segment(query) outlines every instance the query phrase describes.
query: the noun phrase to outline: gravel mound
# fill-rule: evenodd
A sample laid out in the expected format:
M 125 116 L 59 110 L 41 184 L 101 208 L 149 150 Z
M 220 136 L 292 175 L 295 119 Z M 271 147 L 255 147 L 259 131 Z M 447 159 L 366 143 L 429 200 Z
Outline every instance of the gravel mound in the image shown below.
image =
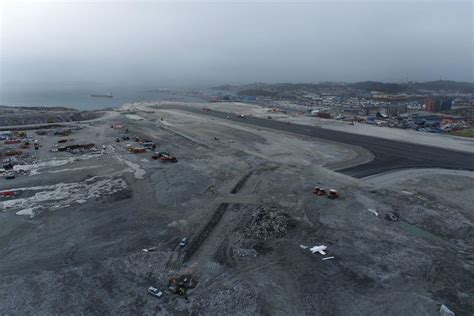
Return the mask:
M 247 237 L 266 240 L 264 239 L 280 238 L 284 237 L 290 227 L 290 217 L 286 214 L 279 211 L 274 207 L 260 207 L 252 214 L 252 218 L 248 226 L 245 230 L 245 233 Z

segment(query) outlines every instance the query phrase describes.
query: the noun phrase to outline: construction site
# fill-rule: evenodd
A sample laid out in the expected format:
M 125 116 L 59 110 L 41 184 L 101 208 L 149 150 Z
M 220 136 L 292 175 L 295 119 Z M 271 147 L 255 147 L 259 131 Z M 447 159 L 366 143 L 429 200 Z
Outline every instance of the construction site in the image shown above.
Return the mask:
M 353 128 L 344 122 L 332 123 L 294 113 L 281 113 L 260 106 L 240 103 L 178 103 L 152 101 L 125 105 L 114 111 L 107 111 L 88 121 L 49 124 L 4 132 L 0 144 L 3 164 L 0 193 L 0 314 L 88 314 L 259 315 L 472 315 L 474 286 L 474 140 L 449 136 L 410 134 L 400 135 Z

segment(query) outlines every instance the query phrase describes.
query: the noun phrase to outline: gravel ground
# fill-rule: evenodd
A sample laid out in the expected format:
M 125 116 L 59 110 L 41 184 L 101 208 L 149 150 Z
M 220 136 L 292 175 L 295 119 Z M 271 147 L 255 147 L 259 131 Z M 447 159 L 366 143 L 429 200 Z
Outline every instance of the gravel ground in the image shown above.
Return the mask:
M 272 112 L 272 108 L 263 107 L 255 104 L 239 103 L 192 103 L 172 102 L 159 101 L 159 102 L 136 104 L 133 106 L 144 108 L 151 105 L 174 104 L 183 104 L 194 107 L 201 108 L 205 107 L 211 109 L 221 111 L 266 118 L 270 115 L 273 119 L 305 125 L 322 127 L 328 129 L 362 135 L 373 136 L 386 139 L 394 140 L 426 145 L 460 151 L 474 153 L 474 140 L 469 138 L 449 135 L 440 135 L 415 131 L 384 127 L 378 127 L 365 124 L 360 124 L 350 125 L 346 122 L 339 121 L 332 119 L 322 119 L 313 117 L 305 116 L 298 112 L 290 112 L 286 113 L 276 112 Z
M 33 215 L 17 215 L 19 204 L 3 203 L 0 222 L 0 314 L 172 314 L 381 315 L 437 315 L 441 304 L 445 304 L 458 315 L 474 314 L 472 299 L 474 274 L 472 177 L 461 174 L 423 174 L 418 177 L 405 177 L 389 184 L 355 179 L 329 170 L 323 166 L 336 160 L 342 163 L 355 155 L 350 147 L 259 129 L 171 111 L 135 112 L 143 121 L 116 115 L 92 122 L 70 136 L 77 143 L 96 142 L 100 153 L 89 159 L 69 160 L 86 156 L 48 151 L 60 137 L 51 135 L 37 136 L 43 145 L 38 154 L 40 160 L 49 163 L 13 180 L 0 180 L 0 190 L 27 188 L 14 199 L 24 199 L 35 208 Z M 115 143 L 115 137 L 124 135 L 126 127 L 132 135 L 154 140 L 158 151 L 169 151 L 178 158 L 178 163 L 166 164 L 150 159 L 152 153 L 132 154 L 126 151 L 126 143 L 135 144 L 132 140 Z M 197 280 L 197 286 L 182 297 L 167 291 L 168 279 L 188 272 Z M 342 197 L 334 200 L 312 194 L 313 186 L 338 189 Z M 117 179 L 125 184 L 115 189 L 91 187 L 101 179 Z M 313 253 L 299 246 L 325 245 L 327 254 Z M 164 290 L 162 299 L 145 293 L 150 285 Z M 66 196 L 51 194 L 59 183 L 70 189 Z M 397 222 L 385 219 L 391 211 L 399 215 Z M 187 237 L 190 243 L 183 248 L 178 245 L 182 237 Z M 124 125 L 122 129 L 110 128 L 112 124 Z M 144 252 L 147 247 L 156 247 L 156 251 Z

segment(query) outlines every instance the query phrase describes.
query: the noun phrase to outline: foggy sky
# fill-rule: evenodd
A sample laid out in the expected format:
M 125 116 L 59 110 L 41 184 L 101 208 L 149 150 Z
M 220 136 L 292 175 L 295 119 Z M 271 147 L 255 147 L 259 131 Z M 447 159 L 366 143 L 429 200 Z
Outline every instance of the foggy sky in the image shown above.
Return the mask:
M 349 81 L 375 80 L 396 82 L 447 79 L 473 82 L 474 51 L 473 46 L 473 1 L 305 1 L 297 3 L 259 1 L 190 2 L 176 1 L 135 2 L 125 1 L 47 1 L 25 2 L 0 0 L 1 20 L 0 80 L 2 84 L 25 83 L 93 82 L 160 86 L 189 85 L 198 86 L 225 83 Z

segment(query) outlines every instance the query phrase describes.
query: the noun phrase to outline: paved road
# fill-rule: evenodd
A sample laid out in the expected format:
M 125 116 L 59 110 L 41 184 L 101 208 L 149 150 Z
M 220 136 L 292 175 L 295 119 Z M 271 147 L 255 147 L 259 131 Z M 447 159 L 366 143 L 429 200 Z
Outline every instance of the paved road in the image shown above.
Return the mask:
M 434 147 L 403 142 L 356 134 L 303 125 L 291 124 L 275 120 L 254 117 L 238 118 L 235 114 L 217 111 L 206 111 L 193 107 L 177 105 L 164 105 L 158 107 L 161 109 L 176 109 L 219 118 L 227 118 L 232 121 L 278 130 L 284 131 L 317 138 L 362 147 L 374 153 L 375 159 L 369 163 L 338 170 L 336 171 L 358 178 L 360 178 L 379 173 L 395 170 L 410 168 L 438 168 L 474 170 L 474 155 L 467 153 L 455 151 Z

